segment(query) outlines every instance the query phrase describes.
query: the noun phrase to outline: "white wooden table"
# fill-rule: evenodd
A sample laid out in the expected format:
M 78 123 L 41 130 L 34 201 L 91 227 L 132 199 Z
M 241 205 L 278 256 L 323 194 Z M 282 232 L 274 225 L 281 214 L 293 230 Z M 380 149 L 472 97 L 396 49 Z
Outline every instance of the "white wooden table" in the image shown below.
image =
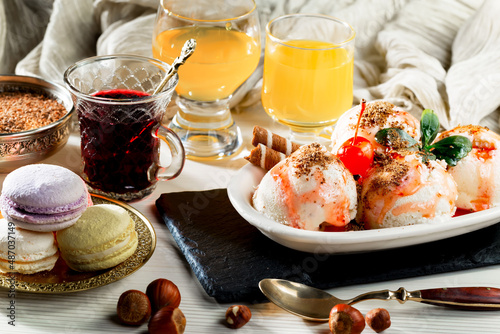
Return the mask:
M 247 162 L 243 158 L 251 148 L 250 139 L 253 126 L 258 124 L 283 135 L 287 133 L 284 127 L 273 122 L 265 113 L 261 106 L 257 105 L 240 113 L 235 113 L 234 117 L 244 136 L 244 147 L 238 155 L 230 159 L 208 162 L 187 161 L 182 174 L 176 179 L 159 185 L 155 192 L 148 198 L 132 204 L 150 220 L 156 231 L 157 241 L 156 249 L 150 260 L 139 270 L 126 278 L 103 287 L 81 292 L 50 295 L 18 292 L 15 297 L 15 327 L 8 324 L 9 304 L 8 290 L 0 290 L 0 333 L 143 333 L 147 333 L 147 325 L 136 327 L 122 326 L 116 319 L 116 303 L 121 293 L 130 289 L 144 290 L 149 282 L 160 277 L 167 278 L 177 284 L 182 295 L 181 308 L 187 319 L 186 333 L 236 333 L 224 326 L 224 313 L 229 304 L 220 304 L 206 295 L 158 214 L 154 203 L 161 193 L 212 189 L 226 187 L 232 175 Z M 488 333 L 500 333 L 500 312 L 475 312 L 451 310 L 412 302 L 401 304 L 397 302 L 370 301 L 357 304 L 357 308 L 364 313 L 375 307 L 385 307 L 391 313 L 392 325 L 385 333 L 451 333 L 455 334 Z M 473 270 L 332 289 L 329 291 L 341 298 L 347 298 L 372 290 L 405 288 L 412 290 L 427 288 L 462 286 L 487 286 L 500 287 L 500 264 Z M 241 333 L 311 333 L 326 334 L 330 332 L 326 323 L 307 322 L 284 311 L 270 303 L 249 305 L 253 314 L 251 321 L 236 332 Z M 73 133 L 68 143 L 62 150 L 43 162 L 62 165 L 77 172 L 80 159 L 79 138 Z M 375 333 L 367 327 L 363 333 Z M 6 177 L 0 174 L 0 183 Z

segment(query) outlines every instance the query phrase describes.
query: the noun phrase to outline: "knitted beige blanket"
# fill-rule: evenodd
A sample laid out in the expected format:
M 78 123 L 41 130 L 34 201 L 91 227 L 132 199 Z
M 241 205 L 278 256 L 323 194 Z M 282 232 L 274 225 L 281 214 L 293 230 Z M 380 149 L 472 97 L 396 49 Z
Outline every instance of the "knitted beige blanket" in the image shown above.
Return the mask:
M 418 117 L 423 108 L 430 108 L 438 113 L 442 126 L 446 129 L 459 124 L 481 124 L 499 132 L 500 80 L 500 10 L 500 0 L 275 0 L 256 0 L 259 10 L 263 36 L 266 23 L 271 19 L 282 14 L 300 12 L 328 14 L 346 20 L 356 29 L 354 104 L 362 98 L 369 100 L 386 99 L 404 107 Z M 89 56 L 122 53 L 152 56 L 151 42 L 154 19 L 159 0 L 0 0 L 0 73 L 11 73 L 36 75 L 62 84 L 62 75 L 66 68 L 76 61 Z M 263 61 L 252 77 L 233 95 L 232 105 L 237 108 L 259 102 Z

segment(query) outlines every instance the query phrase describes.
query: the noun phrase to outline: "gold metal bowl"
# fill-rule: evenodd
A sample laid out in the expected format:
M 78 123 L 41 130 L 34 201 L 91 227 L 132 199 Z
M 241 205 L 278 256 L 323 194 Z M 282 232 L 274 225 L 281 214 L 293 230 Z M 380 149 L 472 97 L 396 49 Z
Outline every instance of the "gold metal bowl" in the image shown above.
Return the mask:
M 67 112 L 62 118 L 48 125 L 35 129 L 26 131 L 11 133 L 0 133 L 0 173 L 6 173 L 24 165 L 38 162 L 50 156 L 62 148 L 67 142 L 71 128 L 71 118 L 74 112 L 73 102 L 70 93 L 62 86 L 36 77 L 12 75 L 0 75 L 0 92 L 30 92 L 43 94 L 55 99 L 64 106 Z

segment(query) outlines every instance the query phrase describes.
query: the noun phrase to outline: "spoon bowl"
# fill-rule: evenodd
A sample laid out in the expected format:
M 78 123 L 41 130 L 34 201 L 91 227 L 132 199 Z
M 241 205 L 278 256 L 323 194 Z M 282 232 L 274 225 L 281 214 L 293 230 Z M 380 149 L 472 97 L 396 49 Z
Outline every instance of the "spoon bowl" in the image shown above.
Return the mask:
M 339 303 L 343 303 L 343 301 L 322 290 L 311 287 L 298 283 L 284 280 L 274 279 L 264 279 L 259 282 L 259 288 L 268 299 L 281 308 L 293 314 L 308 320 L 317 321 L 328 321 L 329 313 L 332 307 Z

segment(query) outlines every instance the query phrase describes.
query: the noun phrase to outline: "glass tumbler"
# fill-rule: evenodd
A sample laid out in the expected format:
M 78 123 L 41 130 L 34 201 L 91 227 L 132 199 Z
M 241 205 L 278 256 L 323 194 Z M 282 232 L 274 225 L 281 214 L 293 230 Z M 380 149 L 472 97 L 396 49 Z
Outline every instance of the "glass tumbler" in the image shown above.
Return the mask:
M 326 127 L 333 125 L 340 116 L 353 105 L 353 65 L 355 32 L 349 24 L 331 16 L 308 14 L 292 14 L 276 18 L 269 22 L 266 28 L 266 37 L 262 97 L 262 104 L 268 115 L 291 129 L 291 140 L 301 143 L 308 143 L 319 139 L 318 134 Z

